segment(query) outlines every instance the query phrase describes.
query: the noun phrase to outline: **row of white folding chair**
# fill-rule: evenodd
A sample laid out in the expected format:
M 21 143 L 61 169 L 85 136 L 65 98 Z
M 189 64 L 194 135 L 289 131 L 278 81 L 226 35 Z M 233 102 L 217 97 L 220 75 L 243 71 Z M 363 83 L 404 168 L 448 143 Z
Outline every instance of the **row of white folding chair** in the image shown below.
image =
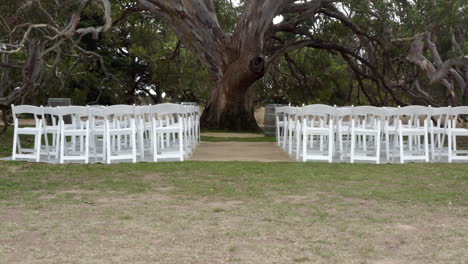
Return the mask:
M 140 160 L 144 160 L 148 151 L 154 162 L 162 158 L 176 158 L 182 161 L 188 157 L 199 143 L 199 111 L 198 107 L 188 106 L 184 106 L 176 104 L 161 104 L 152 106 L 127 106 L 123 105 L 104 108 L 104 113 L 99 113 L 99 109 L 95 109 L 92 115 L 92 119 L 100 118 L 105 120 L 108 133 L 106 137 L 110 140 L 103 140 L 107 143 L 105 156 L 108 156 L 107 161 L 109 164 L 112 160 L 125 159 L 132 159 L 135 163 L 136 157 L 140 157 Z M 132 154 L 122 155 L 122 149 L 131 145 Z M 105 117 L 113 115 L 112 119 Z M 96 131 L 103 131 L 97 127 Z M 121 108 L 121 112 L 115 110 Z M 112 152 L 118 153 L 114 156 Z
M 379 108 L 369 107 L 354 108 L 355 114 L 351 114 L 352 108 L 343 108 L 337 109 L 333 107 L 325 105 L 310 105 L 302 108 L 302 114 L 291 114 L 291 108 L 286 107 L 277 111 L 285 117 L 280 125 L 289 124 L 285 126 L 285 134 L 281 133 L 281 127 L 277 128 L 278 134 L 278 142 L 281 142 L 283 147 L 289 146 L 288 153 L 292 154 L 291 147 L 294 143 L 291 136 L 291 123 L 304 121 L 303 124 L 304 130 L 302 159 L 305 160 L 311 159 L 332 161 L 335 152 L 334 137 L 337 137 L 339 148 L 340 158 L 342 161 L 346 154 L 345 149 L 347 145 L 351 144 L 350 151 L 350 158 L 352 163 L 356 160 L 374 161 L 378 163 L 380 160 L 380 152 L 381 122 L 384 117 L 383 113 Z M 314 152 L 314 140 L 318 141 L 319 149 L 315 152 L 320 153 L 324 153 L 324 145 L 329 145 L 328 149 L 325 155 L 306 155 L 307 151 L 307 142 L 311 143 L 309 147 Z M 367 146 L 369 142 L 374 143 L 375 156 L 369 156 Z M 343 137 L 351 138 L 345 146 L 343 146 Z M 363 154 L 360 155 L 355 153 L 359 146 L 361 146 Z M 296 152 L 295 158 L 299 159 L 299 152 Z M 295 140 L 302 140 L 298 136 Z M 329 136 L 326 132 L 332 133 Z M 374 139 L 372 141 L 368 141 L 368 139 Z M 348 120 L 344 119 L 347 115 Z
M 466 135 L 467 130 L 460 128 L 454 130 L 458 116 L 468 114 L 466 107 L 448 108 L 437 108 L 418 106 L 411 106 L 400 108 L 354 107 L 339 108 L 323 105 L 314 105 L 301 108 L 311 112 L 305 113 L 310 116 L 324 111 L 328 114 L 326 120 L 324 115 L 316 116 L 324 122 L 334 122 L 332 126 L 336 135 L 339 146 L 339 152 L 341 161 L 349 152 L 351 163 L 355 160 L 372 160 L 379 164 L 380 158 L 381 140 L 386 144 L 385 154 L 388 161 L 395 156 L 395 149 L 399 148 L 400 163 L 409 160 L 420 160 L 429 161 L 429 134 L 431 138 L 432 157 L 434 161 L 436 153 L 435 149 L 437 146 L 439 159 L 445 135 L 451 132 L 450 142 L 456 142 L 456 135 Z M 295 144 L 291 139 L 300 140 L 290 136 L 299 133 L 291 130 L 291 123 L 300 122 L 304 119 L 296 108 L 288 107 L 277 108 L 277 143 L 291 154 L 291 146 Z M 454 143 L 447 150 L 450 162 L 454 159 L 466 159 L 464 151 L 457 151 Z M 375 156 L 368 156 L 367 145 L 370 141 L 373 145 Z M 359 140 L 364 155 L 355 155 L 356 145 Z M 322 151 L 328 137 L 322 136 L 318 137 Z M 350 151 L 346 151 L 342 141 L 344 137 L 349 139 L 346 145 L 351 144 Z M 334 146 L 328 154 L 328 159 L 333 156 Z M 356 125 L 361 122 L 358 128 L 352 128 L 352 124 Z M 314 137 L 307 136 L 306 140 L 312 141 Z M 445 122 L 451 116 L 451 122 Z M 402 118 L 407 119 L 404 124 Z M 299 152 L 295 156 L 298 160 Z M 453 153 L 463 154 L 463 156 L 458 155 Z M 448 130 L 450 124 L 452 129 Z M 390 149 L 393 150 L 390 156 Z M 456 130 L 456 134 L 451 133 Z M 458 113 L 454 112 L 457 108 Z M 404 150 L 405 146 L 408 150 Z
M 109 164 L 112 160 L 131 159 L 134 163 L 136 159 L 136 141 L 135 136 L 138 128 L 134 120 L 142 120 L 141 116 L 137 115 L 138 110 L 146 108 L 124 105 L 105 107 L 82 107 L 76 106 L 55 108 L 30 106 L 24 106 L 12 106 L 15 127 L 13 153 L 12 158 L 24 158 L 39 161 L 41 150 L 41 139 L 43 135 L 46 143 L 45 150 L 49 158 L 52 152 L 57 160 L 58 153 L 60 153 L 59 161 L 62 163 L 67 160 L 82 160 L 89 163 L 89 149 L 92 148 L 96 160 L 100 157 Z M 180 144 L 182 148 L 177 157 L 183 160 L 199 142 L 199 107 L 174 105 L 173 110 L 178 110 L 172 114 L 179 115 L 179 122 L 182 132 L 178 131 L 181 139 L 185 136 L 187 144 Z M 174 127 L 174 123 L 167 122 L 163 124 L 157 122 L 159 112 L 163 111 L 166 116 L 170 114 L 166 108 L 171 108 L 171 104 L 154 106 L 147 112 L 154 127 L 159 129 L 162 124 L 166 129 L 170 126 Z M 35 144 L 33 149 L 27 150 L 22 148 L 18 137 L 23 134 L 35 136 Z M 35 127 L 19 127 L 19 114 L 32 114 L 35 121 Z M 98 137 L 102 140 L 104 146 L 101 154 L 97 154 Z M 68 148 L 75 152 L 78 145 L 82 155 L 67 155 Z M 122 145 L 131 147 L 131 154 L 122 154 Z M 64 116 L 72 116 L 72 124 L 65 124 Z M 52 124 L 48 126 L 45 121 L 45 115 L 51 116 Z M 54 143 L 49 147 L 48 138 L 51 133 Z M 72 142 L 67 146 L 66 137 L 72 137 Z M 139 153 L 142 159 L 144 158 L 144 147 Z M 111 154 L 113 149 L 117 149 L 116 155 Z M 54 147 L 55 151 L 50 151 L 50 147 Z M 154 160 L 158 160 L 156 153 Z M 31 154 L 23 154 L 25 151 Z M 154 129 L 151 127 L 151 134 Z M 91 137 L 91 147 L 89 142 Z
M 464 116 L 468 116 L 468 106 L 462 106 L 460 107 L 456 107 L 450 108 L 449 112 L 450 118 L 448 122 L 447 121 L 448 125 L 446 133 L 448 140 L 448 161 L 451 162 L 455 160 L 459 160 L 468 161 L 468 150 L 461 150 L 457 149 L 457 142 L 456 138 L 460 136 L 468 136 L 468 129 L 465 127 L 461 127 L 457 126 L 459 118 Z

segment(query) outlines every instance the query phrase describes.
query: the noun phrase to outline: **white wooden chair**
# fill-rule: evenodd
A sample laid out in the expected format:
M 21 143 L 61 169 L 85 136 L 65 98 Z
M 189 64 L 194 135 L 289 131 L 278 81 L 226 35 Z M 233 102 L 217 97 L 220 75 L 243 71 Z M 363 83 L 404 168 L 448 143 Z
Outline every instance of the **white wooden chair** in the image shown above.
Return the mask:
M 383 111 L 381 108 L 370 106 L 358 106 L 351 109 L 352 120 L 351 125 L 351 138 L 350 161 L 353 164 L 356 160 L 367 161 L 372 161 L 380 165 L 381 141 L 381 126 L 384 116 Z M 361 147 L 360 149 L 356 144 L 357 138 L 362 138 Z
M 336 109 L 335 123 L 336 127 L 335 135 L 338 145 L 338 152 L 340 160 L 343 161 L 348 156 L 351 132 L 351 107 L 340 107 Z
M 197 106 L 189 106 L 188 112 L 189 110 L 190 124 L 190 133 L 191 147 L 191 151 L 192 153 L 197 146 L 198 146 L 199 142 L 199 115 L 199 107 Z
M 160 104 L 151 107 L 152 112 L 155 119 L 153 123 L 153 134 L 155 138 L 153 145 L 153 161 L 158 161 L 158 159 L 168 158 L 175 158 L 181 161 L 183 161 L 185 157 L 184 134 L 184 116 L 185 110 L 182 105 L 174 104 Z
M 284 108 L 283 115 L 283 129 L 284 127 L 283 133 L 283 137 L 282 146 L 283 150 L 288 151 L 290 142 L 289 139 L 290 129 L 291 127 L 290 122 L 292 122 L 291 117 L 291 113 L 293 108 L 291 106 L 287 106 L 289 107 Z
M 296 145 L 294 151 L 295 155 L 293 156 L 296 160 L 300 160 L 303 153 L 302 150 L 302 132 L 303 112 L 302 107 L 296 107 L 295 119 L 294 126 L 294 140 Z
M 442 107 L 438 108 L 430 107 L 431 114 L 431 118 L 429 122 L 430 126 L 429 130 L 431 139 L 431 156 L 432 160 L 436 160 L 436 157 L 440 162 L 442 155 L 449 155 L 444 150 L 445 136 L 446 138 L 449 123 L 449 119 L 450 107 Z
M 62 164 L 66 161 L 84 161 L 85 164 L 89 163 L 89 137 L 90 133 L 89 120 L 89 110 L 87 107 L 79 106 L 69 106 L 65 107 L 58 107 L 58 113 L 60 128 L 60 163 Z M 72 124 L 66 124 L 64 120 L 66 116 L 71 116 Z M 67 142 L 67 137 L 71 137 L 71 141 Z M 78 138 L 79 144 L 76 143 Z
M 302 112 L 302 109 L 298 107 L 289 107 L 288 111 L 287 136 L 287 147 L 288 147 L 287 151 L 290 156 L 295 157 L 296 157 L 296 152 L 298 152 L 298 147 L 299 139 L 298 135 L 300 134 L 300 128 L 297 126 L 301 123 L 300 122 L 299 118 Z
M 195 133 L 196 137 L 195 137 L 197 142 L 197 146 L 201 143 L 200 120 L 201 114 L 200 107 L 198 106 L 194 106 L 195 124 Z
M 193 118 L 193 110 L 192 106 L 183 106 L 184 112 L 182 115 L 183 128 L 184 140 L 185 144 L 184 145 L 184 150 L 185 158 L 188 158 L 190 154 L 194 151 L 194 147 L 193 128 L 194 123 Z
M 28 105 L 22 105 L 18 106 L 12 105 L 12 113 L 14 125 L 13 145 L 12 154 L 12 160 L 21 159 L 31 159 L 37 162 L 41 161 L 40 160 L 41 148 L 41 140 L 43 128 L 42 111 L 40 107 Z M 27 135 L 34 136 L 34 147 L 31 149 L 22 147 L 20 137 L 22 135 Z M 33 116 L 34 120 L 34 127 L 20 126 L 19 121 L 20 119 L 20 115 L 26 115 Z
M 47 153 L 47 157 L 50 161 L 50 156 L 53 155 L 55 160 L 59 160 L 59 154 L 60 132 L 60 125 L 58 115 L 58 108 L 54 107 L 42 107 L 41 105 L 42 113 L 43 134 L 45 145 L 45 152 Z M 50 124 L 47 122 L 50 121 Z M 51 139 L 51 142 L 48 140 Z
M 468 129 L 465 127 L 457 127 L 458 119 L 464 116 L 468 116 L 468 106 L 461 106 L 459 107 L 454 107 L 450 109 L 450 119 L 447 131 L 448 141 L 448 162 L 451 163 L 455 160 L 461 160 L 468 161 L 468 150 L 462 150 L 458 149 L 457 144 L 457 137 L 464 136 L 468 136 Z
M 106 142 L 105 138 L 106 134 L 105 125 L 105 120 L 104 107 L 94 106 L 88 106 L 89 112 L 90 139 L 90 158 L 92 154 L 93 159 L 94 157 L 94 162 L 106 162 L 106 150 L 105 145 L 106 147 L 105 141 Z
M 275 108 L 275 114 L 276 134 L 276 141 L 278 146 L 283 146 L 285 134 L 285 111 L 287 110 L 287 106 L 282 106 L 284 107 L 279 107 Z
M 131 160 L 134 164 L 136 161 L 136 128 L 134 114 L 135 106 L 127 105 L 115 105 L 113 106 L 109 106 L 103 109 L 105 120 L 105 130 L 106 135 L 105 137 L 106 161 L 109 165 L 113 160 Z
M 408 160 L 422 160 L 429 163 L 429 125 L 430 109 L 423 106 L 407 106 L 405 107 L 399 108 L 398 132 L 400 158 L 400 162 L 403 163 Z M 404 149 L 406 142 L 407 150 Z
M 383 110 L 384 117 L 383 130 L 383 140 L 385 143 L 385 153 L 386 161 L 388 162 L 395 157 L 396 146 L 398 141 L 398 129 L 397 131 L 399 120 L 399 108 L 393 107 L 384 107 Z
M 310 160 L 318 160 L 327 161 L 331 164 L 333 161 L 334 137 L 334 118 L 336 115 L 336 109 L 333 107 L 325 105 L 311 105 L 302 107 L 302 159 L 304 162 Z M 318 149 L 315 149 L 315 141 L 318 141 Z M 327 149 L 325 149 L 325 145 L 329 145 Z
M 145 159 L 145 152 L 147 149 L 150 153 L 153 149 L 151 148 L 153 137 L 152 124 L 153 120 L 152 115 L 151 106 L 135 106 L 135 115 L 137 130 L 137 139 L 138 143 L 137 148 L 137 156 L 140 156 L 140 158 L 143 162 Z

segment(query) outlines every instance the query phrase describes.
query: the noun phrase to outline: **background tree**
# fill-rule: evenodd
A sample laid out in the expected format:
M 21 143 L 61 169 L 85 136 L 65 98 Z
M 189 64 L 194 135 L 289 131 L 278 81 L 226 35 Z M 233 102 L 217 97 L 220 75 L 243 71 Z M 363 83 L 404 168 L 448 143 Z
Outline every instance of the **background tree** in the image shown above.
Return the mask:
M 393 105 L 400 104 L 460 105 L 467 102 L 467 44 L 468 4 L 465 0 L 413 0 L 368 1 L 356 0 L 315 0 L 303 1 L 281 0 L 276 1 L 256 0 L 235 2 L 228 0 L 196 0 L 174 1 L 152 0 L 121 0 L 109 2 L 102 0 L 52 1 L 33 0 L 24 1 L 3 0 L 0 6 L 0 52 L 2 59 L 0 66 L 0 104 L 7 113 L 9 104 L 19 102 L 44 103 L 48 96 L 70 96 L 76 104 L 148 103 L 194 101 L 206 106 L 201 122 L 205 128 L 243 129 L 254 130 L 258 128 L 253 115 L 254 108 L 269 102 L 301 104 L 306 103 Z

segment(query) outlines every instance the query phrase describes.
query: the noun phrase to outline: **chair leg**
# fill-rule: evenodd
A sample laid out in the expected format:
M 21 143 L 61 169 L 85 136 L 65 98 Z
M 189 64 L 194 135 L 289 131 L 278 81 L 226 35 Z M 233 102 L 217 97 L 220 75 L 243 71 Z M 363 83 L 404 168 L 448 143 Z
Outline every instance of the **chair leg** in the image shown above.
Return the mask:
M 344 154 L 343 150 L 344 152 L 343 145 L 343 136 L 341 131 L 341 127 L 340 127 L 338 132 L 339 148 L 340 156 L 340 160 L 343 161 L 344 159 Z
M 143 129 L 145 128 L 140 126 L 139 133 L 140 155 L 142 161 L 144 161 L 145 155 L 144 138 L 144 132 Z
M 12 156 L 12 160 L 16 160 L 17 150 L 18 148 L 17 143 L 18 145 L 18 139 L 19 135 L 17 133 L 17 129 L 15 125 L 13 139 Z
M 401 164 L 404 164 L 404 154 L 403 145 L 404 147 L 403 136 L 401 129 L 399 132 L 399 138 L 400 154 L 400 160 Z
M 328 162 L 331 163 L 333 162 L 333 150 L 334 136 L 334 132 L 332 131 L 330 131 L 328 137 L 329 142 L 328 143 L 328 152 L 329 150 L 328 157 Z
M 385 132 L 385 137 L 386 153 L 386 161 L 388 162 L 390 159 L 390 137 L 388 131 Z
M 376 147 L 376 163 L 379 164 L 380 164 L 381 147 L 381 135 L 379 130 L 376 135 L 376 143 L 375 141 Z
M 276 127 L 276 142 L 279 147 L 280 145 L 280 129 L 278 125 Z
M 431 131 L 431 150 L 432 160 L 435 160 L 435 149 L 436 141 L 435 143 L 436 138 L 434 132 L 435 131 Z
M 59 160 L 60 154 L 60 132 L 56 133 L 58 134 L 54 134 L 55 136 L 54 138 L 55 142 L 54 140 L 55 148 L 55 157 L 53 157 L 57 160 Z
M 452 141 L 453 139 L 449 128 L 448 137 L 447 136 L 448 140 L 448 162 L 451 163 L 452 163 Z
M 408 138 L 408 142 L 409 150 L 410 154 L 413 149 L 413 136 L 409 135 Z
M 299 129 L 297 130 L 296 141 L 296 160 L 299 160 L 300 156 L 300 150 L 301 138 L 301 134 Z
M 356 136 L 354 131 L 351 131 L 351 141 L 350 158 L 350 163 L 354 163 L 355 148 L 356 142 Z
M 112 139 L 109 131 L 107 131 L 107 137 L 105 150 L 106 152 L 106 160 L 107 164 L 111 164 L 111 141 Z
M 95 158 L 95 162 L 97 162 L 98 158 L 97 156 L 97 152 L 96 135 L 92 134 L 91 137 L 91 142 L 93 150 L 93 153 Z M 104 150 L 104 145 L 103 147 L 103 152 Z
M 157 133 L 155 132 L 153 144 L 153 161 L 156 162 L 157 162 L 158 152 L 158 148 L 159 138 Z
M 42 134 L 39 130 L 37 133 L 36 131 L 35 140 L 34 150 L 35 156 L 35 161 L 38 162 L 40 161 L 41 145 L 41 140 Z
M 136 135 L 135 130 L 132 130 L 131 138 L 130 141 L 132 142 L 130 142 L 132 146 L 132 158 L 133 156 L 132 161 L 134 163 L 136 163 Z
M 89 162 L 89 158 L 90 142 L 90 138 L 89 123 L 86 127 L 86 134 L 84 139 L 85 143 L 85 147 L 84 145 L 85 151 L 85 164 L 88 164 Z
M 50 159 L 50 151 L 49 146 L 48 133 L 46 129 L 44 132 L 44 140 L 46 147 L 47 158 Z
M 64 131 L 61 131 L 60 140 L 60 164 L 63 164 L 64 163 L 65 147 L 65 140 L 66 138 L 64 134 Z
M 320 151 L 322 152 L 324 149 L 324 136 L 322 135 L 320 135 Z
M 429 136 L 427 132 L 427 130 L 424 136 L 424 145 L 425 159 L 426 163 L 430 161 L 429 144 Z
M 307 158 L 307 145 L 308 137 L 307 133 L 303 132 L 302 135 L 302 161 L 305 162 L 306 162 Z
M 85 138 L 83 136 L 79 136 L 80 147 L 80 151 L 81 153 L 84 152 Z
M 182 127 L 179 132 L 179 145 L 180 157 L 180 161 L 183 161 L 184 159 L 184 145 L 183 132 Z

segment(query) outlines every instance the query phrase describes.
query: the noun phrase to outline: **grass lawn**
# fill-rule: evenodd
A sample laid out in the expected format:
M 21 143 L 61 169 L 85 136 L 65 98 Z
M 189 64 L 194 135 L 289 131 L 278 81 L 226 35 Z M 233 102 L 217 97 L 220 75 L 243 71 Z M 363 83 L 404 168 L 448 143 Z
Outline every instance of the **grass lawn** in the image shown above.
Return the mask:
M 388 165 L 304 163 L 207 162 L 118 164 L 109 166 L 100 164 L 86 165 L 77 164 L 57 165 L 20 162 L 0 162 L 0 263 L 442 263 L 465 263 L 468 258 L 468 164 L 422 164 Z M 11 143 L 7 137 L 0 137 L 0 152 L 9 155 Z

